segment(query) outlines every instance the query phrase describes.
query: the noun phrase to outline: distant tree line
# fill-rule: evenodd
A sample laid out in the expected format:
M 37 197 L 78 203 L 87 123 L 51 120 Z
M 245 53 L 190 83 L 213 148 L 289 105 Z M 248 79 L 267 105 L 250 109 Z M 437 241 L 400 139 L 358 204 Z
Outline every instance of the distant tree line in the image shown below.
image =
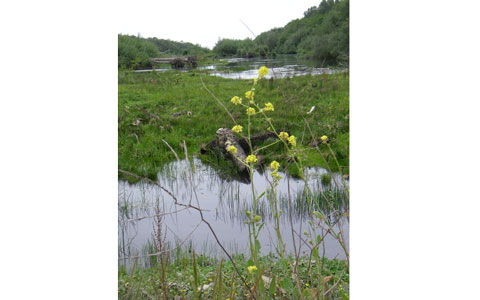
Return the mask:
M 148 68 L 152 67 L 151 58 L 158 57 L 175 56 L 173 55 L 184 56 L 201 56 L 211 53 L 211 50 L 191 43 L 179 42 L 164 39 L 150 38 L 143 38 L 139 36 L 126 35 L 118 34 L 118 66 L 124 68 Z
M 253 40 L 248 38 L 243 40 L 222 39 L 218 41 L 213 50 L 219 57 L 232 56 L 243 57 L 268 56 L 273 57 L 277 54 L 296 54 L 300 57 L 308 59 L 324 59 L 329 61 L 348 62 L 349 54 L 349 0 L 323 0 L 318 6 L 311 7 L 305 12 L 303 18 L 294 20 L 290 22 L 282 28 L 276 28 L 260 34 Z

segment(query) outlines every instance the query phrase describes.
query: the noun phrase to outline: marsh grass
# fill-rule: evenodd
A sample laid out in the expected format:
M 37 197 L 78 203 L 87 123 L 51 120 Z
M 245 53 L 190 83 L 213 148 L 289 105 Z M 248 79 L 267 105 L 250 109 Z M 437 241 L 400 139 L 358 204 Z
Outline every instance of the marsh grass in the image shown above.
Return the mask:
M 167 141 L 181 157 L 184 152 L 180 143 L 185 140 L 191 155 L 199 154 L 200 146 L 214 140 L 216 130 L 222 127 L 231 128 L 234 124 L 219 105 L 214 102 L 202 86 L 200 76 L 208 87 L 232 112 L 235 118 L 242 124 L 247 123 L 246 116 L 239 111 L 235 111 L 229 100 L 233 94 L 241 94 L 251 86 L 251 80 L 234 80 L 208 76 L 208 71 L 193 70 L 186 72 L 171 71 L 161 72 L 136 73 L 125 71 L 119 71 L 118 99 L 118 150 L 119 168 L 153 179 L 164 164 L 176 158 L 161 139 Z M 325 134 L 329 136 L 333 147 L 344 173 L 348 173 L 349 108 L 348 99 L 348 73 L 337 73 L 327 75 L 307 76 L 259 81 L 257 88 L 257 97 L 275 103 L 275 114 L 274 125 L 278 128 L 285 128 L 298 137 L 299 148 L 307 166 L 319 165 L 326 167 L 319 154 L 312 146 L 312 138 L 303 124 L 302 114 L 310 122 L 313 133 L 317 137 Z M 211 156 L 201 159 L 220 170 L 231 167 L 227 172 L 233 171 L 233 165 Z M 258 118 L 252 120 L 252 132 L 265 132 L 265 122 Z M 323 145 L 319 146 L 332 170 L 338 169 L 327 149 Z M 171 115 L 182 111 L 191 112 L 191 116 L 185 113 L 177 117 Z M 286 158 L 279 157 L 279 162 L 286 167 Z M 310 115 L 306 114 L 312 106 L 316 107 Z M 271 159 L 270 154 L 265 154 L 267 159 Z M 295 174 L 295 170 L 288 170 Z
M 119 299 L 165 299 L 162 287 L 162 282 L 167 282 L 170 300 L 176 296 L 194 299 L 252 299 L 250 295 L 241 289 L 242 282 L 235 275 L 232 263 L 221 258 L 212 258 L 208 256 L 195 254 L 193 249 L 177 250 L 174 256 L 168 258 L 169 263 L 163 267 L 157 262 L 148 268 L 128 268 L 124 266 L 119 266 Z M 322 291 L 332 286 L 334 281 L 339 279 L 344 291 L 335 290 L 328 299 L 348 299 L 349 272 L 341 273 L 345 268 L 345 261 L 333 259 L 323 259 L 311 265 L 307 258 L 301 258 L 296 264 L 296 259 L 292 256 L 288 257 L 287 269 L 275 255 L 268 255 L 260 258 L 261 264 L 267 266 L 263 271 L 263 278 L 264 292 L 270 295 L 269 299 L 298 299 L 298 293 L 290 277 L 293 272 L 293 268 L 297 265 L 303 284 L 302 291 L 307 295 L 312 295 L 317 289 Z M 254 281 L 248 274 L 248 258 L 244 255 L 233 255 L 233 259 L 246 278 L 250 282 Z M 323 278 L 315 278 L 311 275 L 321 271 Z M 326 285 L 322 279 L 332 276 Z

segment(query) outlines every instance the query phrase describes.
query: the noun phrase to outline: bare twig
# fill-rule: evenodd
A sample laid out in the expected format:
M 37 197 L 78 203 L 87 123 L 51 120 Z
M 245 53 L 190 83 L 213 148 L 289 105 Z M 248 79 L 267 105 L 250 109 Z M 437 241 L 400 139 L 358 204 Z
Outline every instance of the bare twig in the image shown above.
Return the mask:
M 208 89 L 203 81 L 202 77 L 200 77 L 201 82 L 206 91 L 221 105 L 230 117 L 235 124 L 237 125 L 237 123 L 232 115 L 221 101 Z
M 189 208 L 183 208 L 175 211 L 164 213 L 151 215 L 149 216 L 145 216 L 137 218 L 124 220 L 125 221 L 119 221 L 119 223 L 125 223 L 137 221 L 142 220 L 148 218 L 159 217 L 171 214 L 175 214 L 177 213 L 185 210 Z
M 162 140 L 173 153 L 175 156 L 178 162 L 179 161 L 180 161 L 179 157 L 175 151 L 168 143 L 169 142 L 166 142 L 163 138 Z
M 190 208 L 194 209 L 198 211 L 202 210 L 198 207 L 194 206 L 190 204 L 186 204 L 179 202 L 175 195 L 161 185 L 154 181 L 145 177 L 137 175 L 127 171 L 119 169 L 119 173 L 120 172 L 138 179 L 146 181 L 161 188 L 164 191 L 171 196 L 175 203 L 175 205 L 184 206 L 182 207 Z
M 346 270 L 346 265 L 345 265 L 342 272 L 339 277 L 339 280 L 336 282 L 334 284 L 331 288 L 324 292 L 323 296 L 325 297 L 328 293 L 334 289 L 340 282 L 342 277 Z

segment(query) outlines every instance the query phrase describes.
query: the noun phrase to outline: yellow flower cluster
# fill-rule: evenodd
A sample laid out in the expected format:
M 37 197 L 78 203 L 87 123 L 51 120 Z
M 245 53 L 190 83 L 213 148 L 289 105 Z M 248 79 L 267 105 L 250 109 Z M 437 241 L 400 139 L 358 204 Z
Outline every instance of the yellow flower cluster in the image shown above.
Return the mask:
M 235 133 L 239 133 L 242 132 L 243 127 L 240 125 L 235 125 L 232 129 Z
M 280 132 L 279 135 L 280 139 L 283 139 L 284 140 L 288 139 L 289 135 L 288 133 L 284 132 Z
M 232 153 L 234 156 L 237 152 L 237 148 L 234 146 L 232 145 L 228 147 L 227 150 L 227 151 Z
M 253 272 L 258 270 L 256 266 L 251 266 L 247 267 L 248 271 L 250 274 L 253 273 Z
M 254 108 L 250 107 L 246 110 L 247 115 L 254 115 L 256 111 L 255 110 Z
M 291 136 L 287 139 L 290 144 L 294 147 L 296 146 L 296 137 L 292 135 L 293 136 Z
M 257 161 L 257 157 L 254 155 L 248 155 L 246 159 L 246 162 L 249 163 L 256 163 Z
M 276 170 L 272 172 L 271 175 L 276 181 L 280 180 L 282 177 L 282 176 L 278 174 Z
M 260 66 L 259 72 L 259 76 L 257 77 L 262 78 L 267 75 L 269 70 L 268 69 L 267 67 L 263 66 L 261 68 Z
M 271 175 L 275 180 L 276 181 L 277 181 L 282 178 L 277 172 L 280 165 L 277 161 L 275 161 L 275 160 L 271 162 L 270 167 L 273 171 Z
M 239 104 L 243 103 L 242 102 L 242 98 L 237 97 L 239 96 L 234 96 L 231 100 L 232 103 L 236 105 Z
M 325 144 L 327 141 L 328 137 L 325 135 L 324 135 L 320 138 L 322 142 L 323 143 Z
M 249 90 L 251 91 L 247 91 L 245 94 L 245 97 L 250 100 L 253 100 L 254 96 L 254 92 L 253 90 Z
M 267 104 L 266 102 L 264 109 L 262 110 L 267 111 L 274 111 L 274 107 L 272 103 L 268 102 Z
M 277 171 L 280 165 L 277 161 L 276 161 L 275 160 L 271 162 L 270 167 L 272 170 Z

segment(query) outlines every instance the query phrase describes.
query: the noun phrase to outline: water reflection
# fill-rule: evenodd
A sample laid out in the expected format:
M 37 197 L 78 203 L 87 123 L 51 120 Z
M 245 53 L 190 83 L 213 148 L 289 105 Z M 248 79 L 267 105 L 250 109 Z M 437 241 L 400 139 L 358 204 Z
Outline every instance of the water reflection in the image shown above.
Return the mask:
M 265 66 L 269 67 L 270 71 L 266 78 L 280 78 L 311 74 L 311 75 L 328 74 L 344 71 L 344 69 L 338 68 L 328 68 L 323 66 L 323 61 L 315 60 L 300 60 L 294 55 L 280 55 L 273 59 L 263 58 L 252 58 L 248 59 L 242 58 L 225 59 L 224 61 L 229 62 L 225 66 L 219 67 L 217 72 L 210 73 L 210 75 L 233 79 L 252 79 L 258 76 L 258 70 L 261 66 Z
M 271 217 L 272 208 L 269 199 L 271 195 L 267 192 L 265 197 L 259 200 L 257 210 L 252 207 L 251 185 L 236 181 L 225 181 L 218 176 L 215 170 L 196 159 L 192 162 L 195 170 L 191 184 L 188 175 L 189 165 L 187 161 L 173 162 L 164 166 L 163 170 L 158 175 L 158 183 L 172 192 L 181 203 L 199 206 L 204 210 L 204 218 L 211 224 L 220 240 L 230 253 L 248 253 L 248 227 L 244 224 L 246 220 L 245 211 L 255 211 L 266 224 L 259 236 L 263 254 L 274 252 L 277 241 Z M 162 231 L 165 241 L 174 245 L 183 242 L 182 246 L 192 245 L 198 253 L 207 253 L 213 256 L 218 256 L 222 254 L 206 224 L 202 223 L 198 212 L 193 209 L 187 209 L 174 205 L 172 198 L 157 186 L 144 182 L 130 184 L 125 181 L 119 181 L 118 187 L 119 227 L 119 257 L 134 256 L 147 253 L 153 244 L 156 226 L 154 218 L 146 217 L 155 215 L 157 207 L 162 214 Z M 306 184 L 300 180 L 289 179 L 282 173 L 283 177 L 277 187 L 279 206 L 282 211 L 280 229 L 288 251 L 293 252 L 293 243 L 289 216 L 291 211 L 293 226 L 299 234 L 308 228 L 309 214 L 303 192 Z M 309 172 L 309 185 L 315 192 L 319 207 L 326 215 L 332 217 L 331 210 L 321 199 L 326 196 L 331 198 L 336 209 L 343 211 L 348 208 L 348 203 L 344 190 L 340 187 L 341 179 L 339 175 L 335 175 L 328 186 L 322 185 L 320 177 L 327 171 L 320 168 L 311 168 Z M 329 258 L 344 258 L 345 254 L 339 243 L 329 235 L 325 239 L 325 256 Z M 270 171 L 265 171 L 264 175 L 257 172 L 253 175 L 257 196 L 270 186 L 269 181 Z M 348 246 L 348 222 L 344 221 L 342 226 Z M 289 187 L 292 200 L 291 210 L 288 199 Z M 299 238 L 295 237 L 298 250 Z M 301 249 L 307 251 L 307 247 L 303 245 Z

